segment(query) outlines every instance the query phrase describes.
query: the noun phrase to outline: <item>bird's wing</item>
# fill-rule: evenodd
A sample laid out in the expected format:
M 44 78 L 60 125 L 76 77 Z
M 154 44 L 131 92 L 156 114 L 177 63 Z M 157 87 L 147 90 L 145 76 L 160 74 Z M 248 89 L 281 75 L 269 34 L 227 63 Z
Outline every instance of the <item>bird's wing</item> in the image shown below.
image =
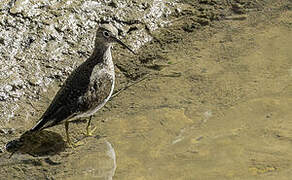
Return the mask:
M 61 123 L 65 120 L 72 119 L 73 117 L 86 112 L 87 111 L 91 111 L 103 102 L 110 94 L 113 81 L 112 76 L 105 72 L 103 73 L 95 73 L 97 72 L 101 72 L 102 67 L 97 66 L 88 71 L 89 66 L 81 65 L 69 76 L 62 87 L 58 92 L 48 108 L 39 121 L 30 131 L 35 131 L 44 129 Z
M 59 123 L 63 120 L 72 118 L 76 115 L 74 114 L 68 115 L 68 113 L 65 113 L 66 109 L 66 107 L 65 106 L 61 106 L 57 111 L 52 114 L 51 115 L 52 118 L 45 117 L 43 116 L 38 122 L 30 131 L 36 131 L 41 130 L 46 128 L 51 127 Z
M 42 116 L 39 121 L 31 130 L 31 131 L 35 131 L 51 127 L 58 124 L 67 119 L 73 118 L 77 113 L 79 109 L 72 104 L 75 99 L 72 95 L 75 94 L 75 95 L 80 94 L 80 96 L 82 92 L 75 89 L 71 89 L 66 83 L 64 85 L 58 92 L 54 98 L 50 105 Z
M 77 69 L 75 69 L 72 73 L 67 79 L 52 101 L 50 105 L 42 116 L 37 124 L 30 131 L 35 131 L 39 130 L 56 125 L 67 119 L 74 117 L 78 112 L 78 106 L 76 106 L 77 100 L 81 97 L 86 93 L 90 83 L 90 77 L 92 72 L 89 68 L 86 63 L 82 63 Z

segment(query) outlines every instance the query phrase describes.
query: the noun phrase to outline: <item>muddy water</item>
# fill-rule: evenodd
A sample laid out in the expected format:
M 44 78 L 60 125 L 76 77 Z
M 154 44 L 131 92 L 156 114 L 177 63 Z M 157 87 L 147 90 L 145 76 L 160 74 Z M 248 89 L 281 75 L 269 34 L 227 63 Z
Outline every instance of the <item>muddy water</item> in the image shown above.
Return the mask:
M 117 154 L 117 164 L 116 179 L 276 179 L 289 179 L 291 175 L 292 146 L 291 142 L 292 134 L 292 79 L 292 50 L 292 37 L 291 28 L 292 12 L 285 12 L 279 17 L 271 21 L 263 21 L 251 26 L 255 20 L 251 17 L 245 21 L 223 22 L 229 26 L 205 42 L 188 39 L 181 48 L 171 50 L 166 56 L 170 64 L 154 75 L 126 91 L 112 102 L 116 107 L 102 115 L 107 121 L 104 125 L 105 132 L 108 136 L 108 140 L 113 143 Z
M 166 46 L 161 60 L 154 62 L 155 69 L 143 80 L 130 87 L 111 100 L 107 107 L 96 115 L 94 124 L 99 127 L 95 137 L 86 138 L 81 140 L 85 145 L 72 149 L 68 149 L 47 157 L 34 158 L 28 155 L 15 154 L 6 164 L 0 163 L 1 178 L 16 179 L 26 178 L 45 179 L 104 179 L 109 178 L 126 180 L 133 179 L 143 180 L 154 179 L 174 179 L 178 180 L 199 179 L 290 179 L 291 175 L 292 149 L 292 114 L 291 110 L 292 102 L 292 52 L 290 48 L 292 44 L 291 26 L 292 16 L 291 11 L 280 11 L 270 16 L 270 14 L 255 13 L 239 20 L 227 20 L 219 22 L 212 28 L 207 28 L 188 34 L 183 34 L 183 40 L 175 45 Z M 85 125 L 81 124 L 73 124 L 70 129 L 72 136 L 77 140 L 81 138 Z M 49 130 L 60 133 L 64 138 L 63 127 L 59 126 Z M 28 122 L 25 126 L 30 127 L 32 122 Z

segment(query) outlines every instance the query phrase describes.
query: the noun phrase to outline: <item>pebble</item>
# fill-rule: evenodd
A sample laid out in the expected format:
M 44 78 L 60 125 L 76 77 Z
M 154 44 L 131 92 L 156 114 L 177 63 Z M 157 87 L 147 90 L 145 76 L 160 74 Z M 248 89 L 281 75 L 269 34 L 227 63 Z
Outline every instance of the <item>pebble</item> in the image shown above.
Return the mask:
M 5 91 L 8 92 L 12 90 L 14 88 L 10 85 L 6 85 L 4 88 Z

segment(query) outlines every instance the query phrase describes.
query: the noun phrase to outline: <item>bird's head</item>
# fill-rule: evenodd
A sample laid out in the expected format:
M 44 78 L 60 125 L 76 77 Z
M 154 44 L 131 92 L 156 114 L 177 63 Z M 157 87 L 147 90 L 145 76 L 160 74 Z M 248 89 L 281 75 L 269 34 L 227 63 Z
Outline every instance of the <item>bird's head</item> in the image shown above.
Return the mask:
M 111 47 L 114 42 L 118 43 L 129 50 L 130 51 L 135 54 L 135 52 L 124 43 L 120 40 L 118 38 L 118 31 L 113 25 L 109 24 L 102 24 L 98 29 L 96 34 L 96 38 L 95 43 L 96 41 L 96 46 L 100 46 L 101 44 L 106 47 Z

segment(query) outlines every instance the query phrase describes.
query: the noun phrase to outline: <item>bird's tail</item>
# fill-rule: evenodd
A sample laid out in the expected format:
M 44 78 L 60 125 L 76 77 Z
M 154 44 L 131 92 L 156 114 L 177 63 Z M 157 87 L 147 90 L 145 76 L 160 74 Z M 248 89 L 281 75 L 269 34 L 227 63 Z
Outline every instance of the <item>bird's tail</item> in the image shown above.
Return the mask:
M 42 119 L 40 119 L 36 125 L 29 130 L 31 132 L 40 131 L 40 130 L 44 129 L 44 125 L 47 123 Z

